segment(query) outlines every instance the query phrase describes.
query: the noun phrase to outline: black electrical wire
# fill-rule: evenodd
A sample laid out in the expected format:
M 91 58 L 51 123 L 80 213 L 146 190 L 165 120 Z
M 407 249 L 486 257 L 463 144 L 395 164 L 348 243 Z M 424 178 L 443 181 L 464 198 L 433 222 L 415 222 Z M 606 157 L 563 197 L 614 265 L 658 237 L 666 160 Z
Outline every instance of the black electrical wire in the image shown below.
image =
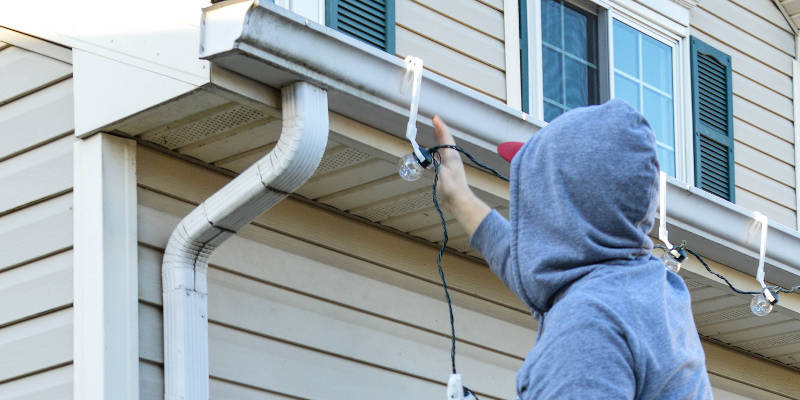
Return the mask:
M 454 316 L 451 298 L 449 292 L 442 264 L 442 259 L 447 245 L 448 239 L 447 224 L 442 210 L 439 204 L 437 192 L 437 188 L 439 177 L 439 169 L 441 162 L 436 158 L 437 154 L 441 159 L 440 149 L 453 149 L 465 155 L 472 163 L 485 170 L 506 181 L 510 180 L 501 173 L 485 164 L 478 161 L 470 154 L 460 147 L 453 145 L 437 145 L 426 150 L 431 154 L 434 170 L 434 177 L 432 189 L 432 194 L 434 206 L 440 218 L 443 234 L 443 240 L 437 256 L 437 263 L 438 271 L 443 287 L 448 307 L 451 332 L 451 363 L 452 373 L 456 374 L 456 363 L 455 359 L 456 345 L 456 337 L 454 323 Z M 477 400 L 479 399 L 476 394 L 465 386 L 464 389 L 464 395 L 472 395 Z
M 699 254 L 685 246 L 685 242 L 676 247 L 684 250 L 695 257 L 705 268 L 710 273 L 724 281 L 732 291 L 739 294 L 754 295 L 762 294 L 758 291 L 745 291 L 737 288 L 723 275 L 711 269 L 711 268 Z M 789 293 L 796 293 L 800 292 L 800 285 L 788 289 L 780 286 L 768 286 L 766 287 L 774 292 Z M 664 246 L 659 244 L 654 246 L 655 247 L 663 250 L 668 253 L 672 249 L 668 249 Z

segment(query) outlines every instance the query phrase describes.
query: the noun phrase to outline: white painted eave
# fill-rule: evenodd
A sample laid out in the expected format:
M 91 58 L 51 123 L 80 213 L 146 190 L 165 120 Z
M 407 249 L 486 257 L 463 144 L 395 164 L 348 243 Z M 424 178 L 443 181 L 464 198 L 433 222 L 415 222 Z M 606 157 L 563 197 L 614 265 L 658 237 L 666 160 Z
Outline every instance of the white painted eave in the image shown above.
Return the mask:
M 327 27 L 305 19 L 268 1 L 243 0 L 222 2 L 203 9 L 200 57 L 217 65 L 273 87 L 280 87 L 294 80 L 307 80 L 328 90 L 330 110 L 397 136 L 403 136 L 408 116 L 409 94 L 402 91 L 405 72 L 403 60 Z M 420 144 L 432 145 L 432 117 L 438 114 L 450 125 L 460 143 L 479 157 L 500 168 L 507 169 L 507 164 L 495 154 L 496 144 L 507 140 L 525 141 L 545 123 L 494 99 L 426 70 L 423 74 L 418 123 Z
M 401 137 L 406 122 L 408 96 L 400 91 L 405 69 L 402 60 L 326 27 L 306 20 L 269 2 L 243 0 L 224 2 L 204 9 L 202 26 L 201 57 L 223 67 L 273 87 L 282 87 L 286 82 L 301 79 L 310 81 L 329 89 L 329 104 L 332 111 Z M 690 247 L 712 259 L 754 276 L 759 249 L 758 234 L 751 211 L 671 179 L 668 186 L 668 215 L 672 242 L 687 240 Z M 455 129 L 459 142 L 479 151 L 478 158 L 497 160 L 494 149 L 498 143 L 511 140 L 524 141 L 544 124 L 540 121 L 433 73 L 425 70 L 419 109 L 421 142 L 431 139 L 430 117 L 439 114 Z M 800 233 L 771 222 L 767 250 L 767 280 L 786 286 L 800 284 Z

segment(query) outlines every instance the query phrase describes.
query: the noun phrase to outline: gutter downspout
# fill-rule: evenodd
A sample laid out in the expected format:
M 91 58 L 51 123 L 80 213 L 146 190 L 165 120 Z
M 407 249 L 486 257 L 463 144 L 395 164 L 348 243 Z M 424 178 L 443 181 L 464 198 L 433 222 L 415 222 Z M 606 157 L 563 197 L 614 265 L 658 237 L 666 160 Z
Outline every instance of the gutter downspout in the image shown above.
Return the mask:
M 209 396 L 207 277 L 208 259 L 215 248 L 259 215 L 272 207 L 302 185 L 316 170 L 326 147 L 329 128 L 327 94 L 325 90 L 304 82 L 295 82 L 281 89 L 283 126 L 280 138 L 275 148 L 206 200 L 185 217 L 171 234 L 164 255 L 162 268 L 164 335 L 165 400 L 207 400 Z
M 795 172 L 796 224 L 796 230 L 800 231 L 800 33 L 795 33 L 795 56 L 792 61 L 793 65 L 793 96 L 794 118 L 793 122 L 794 132 L 795 168 Z

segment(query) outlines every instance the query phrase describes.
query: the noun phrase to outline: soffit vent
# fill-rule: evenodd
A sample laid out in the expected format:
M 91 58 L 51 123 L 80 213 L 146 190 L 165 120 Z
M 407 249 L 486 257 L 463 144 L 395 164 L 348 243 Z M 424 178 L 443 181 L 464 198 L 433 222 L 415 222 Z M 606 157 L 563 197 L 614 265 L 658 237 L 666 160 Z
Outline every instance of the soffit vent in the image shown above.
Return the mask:
M 347 147 L 338 147 L 326 153 L 320 163 L 316 171 L 315 175 L 320 176 L 349 166 L 358 164 L 371 158 L 369 154 Z
M 228 131 L 267 117 L 266 115 L 257 110 L 240 105 L 227 104 L 204 112 L 196 114 L 184 119 L 172 122 L 141 135 L 141 139 L 159 144 L 170 149 L 174 149 L 191 144 L 203 139 L 222 134 Z
M 431 192 L 427 190 L 412 195 L 380 203 L 361 210 L 353 210 L 354 214 L 361 216 L 373 221 L 380 221 L 392 217 L 406 214 L 432 206 L 431 205 Z

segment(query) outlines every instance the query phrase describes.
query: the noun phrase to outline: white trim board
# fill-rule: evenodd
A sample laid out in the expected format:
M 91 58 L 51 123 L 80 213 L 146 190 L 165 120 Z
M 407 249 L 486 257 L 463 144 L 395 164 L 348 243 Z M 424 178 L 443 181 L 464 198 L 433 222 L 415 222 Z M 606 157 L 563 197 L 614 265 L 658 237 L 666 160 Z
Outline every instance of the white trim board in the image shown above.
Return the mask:
M 138 360 L 138 315 L 136 145 L 135 141 L 101 133 L 84 140 L 78 140 L 74 145 L 74 325 L 74 399 L 103 399 L 138 400 Z

